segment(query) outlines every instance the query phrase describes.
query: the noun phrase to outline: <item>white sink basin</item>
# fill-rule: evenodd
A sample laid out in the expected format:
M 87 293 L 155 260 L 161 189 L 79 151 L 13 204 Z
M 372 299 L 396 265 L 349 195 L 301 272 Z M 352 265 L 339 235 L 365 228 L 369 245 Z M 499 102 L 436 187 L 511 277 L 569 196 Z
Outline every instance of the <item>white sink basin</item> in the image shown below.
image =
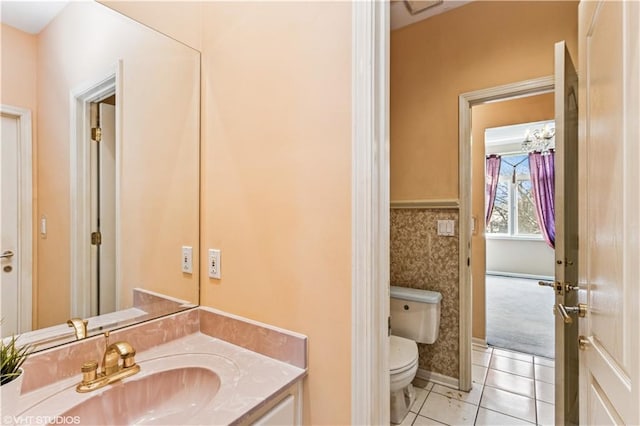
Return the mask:
M 220 377 L 210 369 L 195 367 L 188 367 L 157 372 L 135 381 L 135 376 L 129 381 L 114 384 L 98 395 L 94 396 L 63 413 L 63 417 L 71 416 L 80 420 L 78 424 L 127 425 L 181 424 L 186 423 L 203 409 L 209 405 L 220 389 Z
M 52 392 L 46 388 L 38 392 L 46 396 L 36 402 L 16 416 L 16 422 L 46 416 L 50 419 L 55 420 L 50 416 L 60 416 L 81 425 L 151 425 L 156 424 L 169 425 L 201 424 L 208 412 L 226 403 L 234 391 L 240 376 L 237 364 L 225 356 L 203 353 L 161 356 L 139 361 L 141 372 L 122 380 L 88 393 L 78 393 L 75 389 L 80 375 L 65 380 L 62 389 Z

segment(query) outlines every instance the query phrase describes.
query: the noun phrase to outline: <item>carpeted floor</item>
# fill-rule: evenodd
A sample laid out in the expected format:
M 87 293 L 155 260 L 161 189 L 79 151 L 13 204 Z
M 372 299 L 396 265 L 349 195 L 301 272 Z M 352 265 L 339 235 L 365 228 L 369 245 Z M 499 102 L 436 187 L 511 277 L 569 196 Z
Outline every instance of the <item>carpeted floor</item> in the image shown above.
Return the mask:
M 540 287 L 537 280 L 486 275 L 486 323 L 487 343 L 490 345 L 551 358 L 554 358 L 554 316 L 552 311 L 555 300 L 553 289 L 546 287 Z

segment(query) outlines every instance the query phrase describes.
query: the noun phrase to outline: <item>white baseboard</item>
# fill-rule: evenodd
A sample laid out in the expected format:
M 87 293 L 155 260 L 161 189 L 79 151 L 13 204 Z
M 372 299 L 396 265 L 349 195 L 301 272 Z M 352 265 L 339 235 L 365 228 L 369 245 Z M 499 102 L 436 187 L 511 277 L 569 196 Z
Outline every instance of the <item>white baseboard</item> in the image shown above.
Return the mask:
M 473 337 L 472 340 L 472 345 L 481 347 L 485 349 L 488 348 L 488 343 L 487 345 L 486 339 L 482 339 Z
M 455 378 L 438 373 L 421 369 L 419 368 L 416 374 L 416 377 L 425 380 L 429 381 L 446 386 L 457 389 L 459 388 L 459 380 Z

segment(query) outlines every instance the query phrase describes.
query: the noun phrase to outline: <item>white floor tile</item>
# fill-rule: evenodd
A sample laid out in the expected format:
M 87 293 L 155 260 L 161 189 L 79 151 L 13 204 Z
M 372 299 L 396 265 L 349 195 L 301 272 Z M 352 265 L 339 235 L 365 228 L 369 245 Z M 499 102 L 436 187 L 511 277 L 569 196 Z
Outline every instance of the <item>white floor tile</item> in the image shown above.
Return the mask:
M 472 353 L 472 364 L 484 366 L 484 367 L 488 367 L 489 365 L 490 360 L 491 356 L 491 353 L 473 350 Z
M 426 401 L 419 413 L 422 416 L 426 417 L 451 425 L 473 425 L 478 406 L 470 404 L 432 392 L 428 396 Z
M 546 402 L 551 404 L 555 404 L 555 385 L 537 380 L 535 381 L 536 395 L 537 400 Z
M 507 415 L 531 422 L 535 422 L 536 416 L 535 400 L 533 399 L 491 387 L 485 387 L 481 401 L 481 407 L 487 408 Z
M 533 378 L 534 370 L 534 365 L 531 363 L 519 360 L 514 358 L 510 358 L 502 356 L 498 356 L 494 355 L 491 359 L 490 368 L 503 371 L 514 374 L 530 378 Z
M 432 391 L 444 396 L 457 399 L 458 400 L 476 405 L 479 404 L 482 392 L 482 385 L 474 383 L 470 392 L 466 392 L 436 384 L 433 388 Z
M 555 406 L 551 404 L 548 404 L 544 402 L 538 401 L 537 407 L 538 425 L 548 425 L 553 426 L 555 423 Z
M 497 370 L 489 369 L 485 383 L 486 386 L 490 386 L 525 396 L 530 398 L 534 398 L 534 380 L 521 376 Z
M 430 391 L 424 390 L 426 389 L 416 388 L 414 386 L 415 398 L 414 402 L 412 405 L 410 409 L 411 412 L 418 413 L 424 402 L 429 392 Z
M 555 368 L 553 368 L 541 365 L 535 365 L 535 379 L 541 381 L 548 383 L 555 384 Z
M 479 384 L 484 384 L 484 381 L 486 377 L 487 371 L 487 367 L 485 367 L 477 365 L 472 365 L 472 381 Z
M 534 356 L 534 363 L 550 367 L 555 367 L 555 360 L 543 357 L 538 356 Z
M 495 348 L 492 355 L 496 355 L 516 359 L 521 361 L 533 363 L 533 357 L 532 355 L 508 350 Z
M 411 426 L 418 414 L 410 412 L 407 415 L 400 424 L 400 426 Z
M 418 415 L 415 420 L 416 421 L 412 424 L 415 426 L 440 426 L 444 424 L 432 419 Z
M 503 426 L 508 426 L 515 425 L 513 426 L 523 425 L 525 426 L 535 424 L 513 417 L 509 416 L 490 410 L 480 407 L 478 413 L 475 424 L 477 426 L 494 426 L 498 425 Z

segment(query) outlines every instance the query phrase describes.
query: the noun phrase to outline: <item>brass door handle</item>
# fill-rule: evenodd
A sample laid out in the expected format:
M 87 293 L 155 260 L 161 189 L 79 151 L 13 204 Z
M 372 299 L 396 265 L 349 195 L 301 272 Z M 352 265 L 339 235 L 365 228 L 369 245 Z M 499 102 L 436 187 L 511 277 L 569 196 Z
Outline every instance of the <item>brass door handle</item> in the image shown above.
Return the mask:
M 568 307 L 562 304 L 556 304 L 556 310 L 560 315 L 566 324 L 571 324 L 573 321 L 571 314 L 576 314 L 580 317 L 585 317 L 587 309 L 587 305 L 580 303 L 576 306 Z
M 550 287 L 555 289 L 555 284 L 554 282 L 544 281 L 539 281 L 538 284 L 540 286 L 545 286 Z
M 5 250 L 0 256 L 0 258 L 5 259 L 5 258 L 8 259 L 14 256 L 15 253 L 14 252 L 10 250 Z

